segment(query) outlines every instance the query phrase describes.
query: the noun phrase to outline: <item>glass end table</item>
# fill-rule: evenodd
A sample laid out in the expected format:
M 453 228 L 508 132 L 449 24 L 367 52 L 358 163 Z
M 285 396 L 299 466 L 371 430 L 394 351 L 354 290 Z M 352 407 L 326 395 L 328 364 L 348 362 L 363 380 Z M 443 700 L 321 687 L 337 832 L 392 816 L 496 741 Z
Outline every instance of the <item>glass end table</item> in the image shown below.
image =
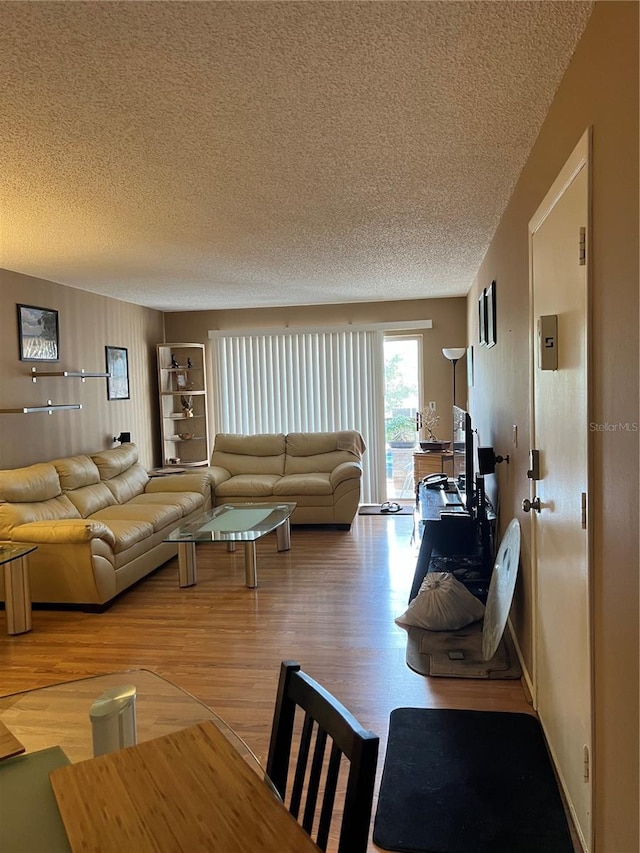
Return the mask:
M 9 542 L 2 542 L 0 546 L 0 564 L 3 568 L 5 596 L 5 607 L 7 623 L 7 633 L 12 635 L 29 632 L 32 627 L 31 602 L 29 575 L 28 555 L 35 551 L 38 546 L 14 544 Z

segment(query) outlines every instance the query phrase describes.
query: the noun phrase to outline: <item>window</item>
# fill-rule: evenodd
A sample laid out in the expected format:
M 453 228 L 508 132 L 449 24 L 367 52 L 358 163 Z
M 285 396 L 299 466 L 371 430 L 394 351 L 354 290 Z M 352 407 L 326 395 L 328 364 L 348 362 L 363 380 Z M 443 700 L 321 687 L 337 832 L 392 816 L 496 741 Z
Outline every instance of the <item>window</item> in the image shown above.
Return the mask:
M 214 419 L 216 431 L 253 434 L 262 432 L 331 431 L 342 429 L 357 429 L 362 433 L 367 447 L 363 462 L 362 501 L 377 502 L 384 493 L 383 378 L 383 338 L 380 330 L 359 328 L 346 331 L 284 331 L 271 334 L 245 334 L 209 333 L 213 343 Z

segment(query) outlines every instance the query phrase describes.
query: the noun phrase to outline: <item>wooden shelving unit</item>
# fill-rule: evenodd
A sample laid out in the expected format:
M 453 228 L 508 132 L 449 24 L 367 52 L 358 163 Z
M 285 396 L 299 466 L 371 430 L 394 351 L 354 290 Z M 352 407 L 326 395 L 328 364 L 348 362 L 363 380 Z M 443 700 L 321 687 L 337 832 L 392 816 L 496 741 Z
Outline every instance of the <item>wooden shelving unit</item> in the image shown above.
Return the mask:
M 163 465 L 177 464 L 181 467 L 191 467 L 207 465 L 209 461 L 209 442 L 205 354 L 204 344 L 190 343 L 165 343 L 157 345 L 157 357 L 162 460 Z M 170 460 L 180 460 L 171 464 Z

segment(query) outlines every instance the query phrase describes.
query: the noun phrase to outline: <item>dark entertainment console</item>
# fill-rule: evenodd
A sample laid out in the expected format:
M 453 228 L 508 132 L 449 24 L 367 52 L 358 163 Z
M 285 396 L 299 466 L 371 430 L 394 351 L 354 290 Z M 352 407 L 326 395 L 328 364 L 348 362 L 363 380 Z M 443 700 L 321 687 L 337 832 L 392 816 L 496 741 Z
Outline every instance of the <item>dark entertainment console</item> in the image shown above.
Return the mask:
M 484 492 L 484 478 L 478 475 L 473 494 L 473 504 L 467 512 L 468 491 L 460 488 L 458 482 L 450 479 L 443 486 L 427 487 L 424 480 L 417 485 L 416 502 L 418 520 L 418 532 L 421 542 L 409 601 L 415 598 L 427 572 L 450 572 L 481 600 L 486 601 L 493 565 L 496 515 Z

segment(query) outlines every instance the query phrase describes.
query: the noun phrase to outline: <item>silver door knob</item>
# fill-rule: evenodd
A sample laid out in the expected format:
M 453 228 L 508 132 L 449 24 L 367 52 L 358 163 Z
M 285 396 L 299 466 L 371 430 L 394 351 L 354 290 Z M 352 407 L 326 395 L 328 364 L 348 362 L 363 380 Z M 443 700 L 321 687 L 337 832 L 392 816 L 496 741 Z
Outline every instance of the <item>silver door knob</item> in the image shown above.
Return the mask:
M 535 497 L 531 502 L 529 499 L 524 499 L 522 502 L 522 510 L 527 513 L 532 509 L 539 513 L 541 510 L 541 505 L 539 497 Z

